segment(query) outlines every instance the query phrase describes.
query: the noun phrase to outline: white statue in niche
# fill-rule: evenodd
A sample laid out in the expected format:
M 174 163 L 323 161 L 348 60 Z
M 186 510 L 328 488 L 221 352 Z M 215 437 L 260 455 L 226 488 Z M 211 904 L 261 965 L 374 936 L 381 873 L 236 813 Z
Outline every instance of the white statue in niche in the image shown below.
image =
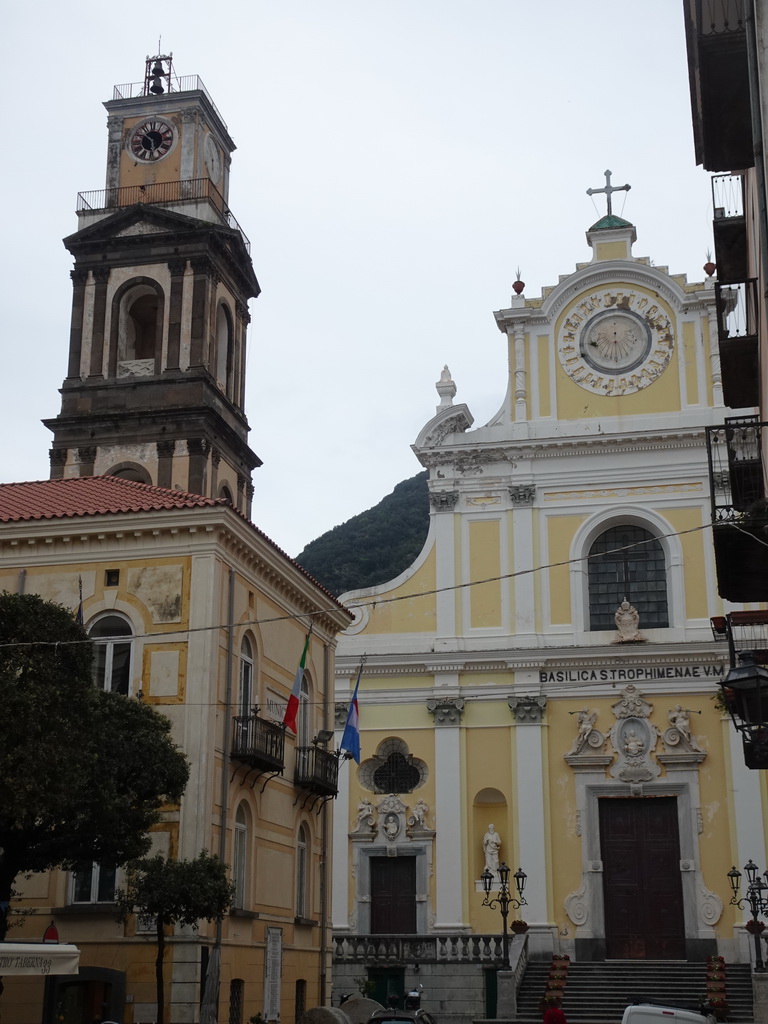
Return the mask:
M 483 847 L 485 862 L 485 868 L 495 874 L 498 872 L 499 862 L 499 854 L 502 841 L 493 824 L 489 824 L 488 829 L 483 839 Z

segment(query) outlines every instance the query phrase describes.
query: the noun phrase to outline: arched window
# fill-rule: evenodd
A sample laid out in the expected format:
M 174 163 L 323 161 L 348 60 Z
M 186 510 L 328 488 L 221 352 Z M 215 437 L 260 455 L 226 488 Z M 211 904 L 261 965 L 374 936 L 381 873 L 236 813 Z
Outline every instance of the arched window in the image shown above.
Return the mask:
M 220 304 L 217 310 L 216 333 L 216 361 L 215 374 L 218 385 L 228 397 L 232 398 L 233 335 L 232 326 L 232 319 L 229 311 L 224 304 Z
M 307 673 L 303 673 L 299 698 L 298 721 L 298 730 L 297 745 L 305 747 L 309 745 L 313 737 L 312 725 L 311 702 L 310 698 L 311 690 L 310 684 Z
M 296 882 L 296 916 L 306 918 L 308 914 L 308 878 L 309 844 L 308 831 L 306 825 L 302 824 L 299 828 L 297 837 L 296 856 L 297 873 Z
M 295 1003 L 294 1020 L 298 1023 L 306 1008 L 306 995 L 307 983 L 305 979 L 297 979 L 295 983 Z
M 253 683 L 254 671 L 253 648 L 247 636 L 242 639 L 240 659 L 240 708 L 239 715 L 248 717 L 252 712 L 254 701 Z
M 120 615 L 106 615 L 96 621 L 89 629 L 89 635 L 94 642 L 94 657 L 93 672 L 96 685 L 108 691 L 128 695 L 130 691 L 132 640 L 133 633 L 129 622 Z
M 639 526 L 627 524 L 612 527 L 597 537 L 590 549 L 588 563 L 589 607 L 589 630 L 615 630 L 615 611 L 625 598 L 638 610 L 640 629 L 666 627 L 669 623 L 665 553 L 660 541 L 647 530 Z
M 234 884 L 234 907 L 241 909 L 246 908 L 247 890 L 247 863 L 248 841 L 248 824 L 245 806 L 241 802 L 236 813 L 233 840 L 232 871 L 232 880 Z
M 230 980 L 229 1011 L 229 1024 L 242 1024 L 243 1014 L 244 990 L 244 980 L 235 978 Z
M 219 489 L 219 497 L 225 499 L 229 504 L 234 506 L 234 503 L 231 490 L 226 484 L 222 484 Z

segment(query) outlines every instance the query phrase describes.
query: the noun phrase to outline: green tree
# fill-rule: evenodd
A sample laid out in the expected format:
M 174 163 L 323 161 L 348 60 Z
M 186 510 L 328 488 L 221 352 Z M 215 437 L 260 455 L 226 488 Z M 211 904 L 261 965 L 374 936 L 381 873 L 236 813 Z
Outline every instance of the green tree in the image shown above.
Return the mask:
M 164 986 L 163 969 L 166 930 L 178 923 L 196 928 L 199 920 L 220 921 L 230 908 L 233 899 L 234 887 L 227 877 L 227 866 L 217 857 L 202 851 L 195 860 L 166 860 L 161 854 L 139 861 L 128 867 L 125 890 L 117 890 L 117 904 L 123 918 L 132 913 L 154 921 L 157 945 L 155 968 L 156 978 L 157 1022 L 164 1022 Z
M 70 870 L 94 861 L 113 866 L 142 856 L 150 848 L 149 829 L 158 819 L 163 804 L 180 801 L 189 773 L 186 758 L 171 739 L 169 719 L 137 700 L 96 689 L 92 680 L 92 646 L 83 628 L 69 610 L 35 596 L 0 593 L 0 877 L 0 942 L 7 933 L 9 907 L 15 879 L 20 875 L 60 867 Z

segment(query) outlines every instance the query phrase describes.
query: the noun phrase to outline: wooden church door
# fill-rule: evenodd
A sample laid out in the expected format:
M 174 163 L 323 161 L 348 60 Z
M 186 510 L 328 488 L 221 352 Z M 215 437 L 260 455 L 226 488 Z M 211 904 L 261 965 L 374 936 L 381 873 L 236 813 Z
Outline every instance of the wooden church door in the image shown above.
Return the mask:
M 685 959 L 685 937 L 677 807 L 676 797 L 653 798 L 604 798 L 599 800 L 600 833 L 603 867 L 606 959 Z
M 416 857 L 407 857 L 374 857 L 370 859 L 371 911 L 371 933 L 376 934 L 416 934 Z

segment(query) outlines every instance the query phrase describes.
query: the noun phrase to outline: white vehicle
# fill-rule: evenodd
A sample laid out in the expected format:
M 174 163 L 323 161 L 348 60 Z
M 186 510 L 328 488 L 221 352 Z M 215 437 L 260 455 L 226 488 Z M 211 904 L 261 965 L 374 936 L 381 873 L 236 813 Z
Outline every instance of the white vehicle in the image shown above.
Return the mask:
M 707 1015 L 685 1008 L 649 1003 L 638 1003 L 626 1007 L 622 1019 L 622 1024 L 711 1024 L 715 1020 L 711 1015 Z

